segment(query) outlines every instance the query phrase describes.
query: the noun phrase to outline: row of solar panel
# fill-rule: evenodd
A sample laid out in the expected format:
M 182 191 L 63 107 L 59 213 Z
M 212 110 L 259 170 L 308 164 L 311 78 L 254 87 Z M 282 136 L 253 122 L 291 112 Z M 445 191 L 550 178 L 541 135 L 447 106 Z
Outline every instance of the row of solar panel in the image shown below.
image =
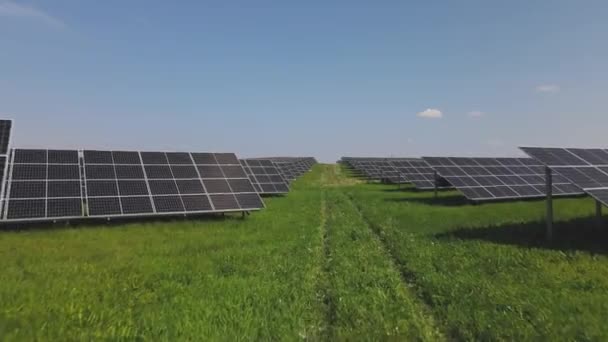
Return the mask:
M 0 196 L 0 219 L 6 220 L 125 216 L 132 215 L 198 213 L 258 210 L 264 207 L 260 194 L 283 194 L 289 191 L 288 183 L 310 169 L 317 162 L 312 158 L 285 158 L 240 160 L 232 153 L 147 152 L 125 151 L 23 149 L 10 150 L 12 120 L 0 120 L 0 174 L 2 178 Z
M 554 173 L 552 181 L 552 195 L 577 195 L 586 192 L 604 204 L 608 204 L 608 149 L 603 149 L 521 147 L 531 158 L 469 158 L 425 157 L 423 162 L 427 162 L 435 174 L 458 189 L 468 198 L 474 200 L 533 197 L 541 197 L 546 195 L 545 167 L 549 167 Z M 387 162 L 397 164 L 395 160 L 373 158 L 343 158 L 343 162 L 365 174 L 372 179 L 383 177 L 388 181 L 392 180 L 392 171 L 386 167 Z M 418 187 L 419 183 L 407 175 L 412 172 L 419 173 L 421 168 L 405 164 L 401 169 L 397 168 L 399 174 L 396 179 L 400 182 L 405 181 L 411 182 Z M 428 182 L 419 188 L 433 184 L 436 179 L 430 179 L 430 173 L 427 173 Z
M 433 169 L 424 161 L 420 159 L 406 158 L 361 158 L 345 157 L 340 161 L 371 180 L 381 180 L 390 183 L 398 184 L 403 183 L 412 183 L 419 189 L 431 189 L 435 188 L 435 174 Z M 441 188 L 450 186 L 440 179 L 438 182 Z
M 305 158 L 295 157 L 283 157 L 281 158 L 271 157 L 267 158 L 245 159 L 241 161 L 246 173 L 247 173 L 257 191 L 263 194 L 283 194 L 288 192 L 290 183 L 301 176 L 305 173 L 311 170 L 312 166 L 317 163 L 315 159 L 310 157 Z
M 553 171 L 581 189 L 601 203 L 608 206 L 608 150 L 596 148 L 589 149 L 573 148 L 553 148 L 531 147 L 520 147 L 524 152 Z
M 200 165 L 239 165 L 239 162 L 234 153 L 199 153 L 177 152 L 149 152 L 127 151 L 112 151 L 84 150 L 82 153 L 83 160 L 87 164 L 141 165 L 161 165 L 176 164 L 189 165 L 193 164 Z M 17 149 L 14 154 L 13 161 L 14 164 L 79 164 L 79 150 L 23 149 Z
M 260 210 L 264 205 L 234 154 L 224 153 L 219 154 L 205 153 L 117 151 L 34 150 L 13 150 L 9 167 L 2 217 L 9 220 L 84 217 L 105 217 L 131 215 L 195 213 Z
M 2 202 L 2 219 L 13 220 L 55 219 L 66 218 L 127 216 L 132 215 L 202 213 L 258 210 L 264 207 L 263 203 L 243 168 L 234 155 L 200 153 L 113 151 L 82 151 L 82 160 L 77 150 L 14 150 L 6 184 L 6 197 Z M 261 187 L 272 192 L 284 191 L 284 187 L 270 190 L 264 182 L 280 182 L 287 188 L 280 174 L 266 175 L 273 167 L 268 165 L 268 161 L 252 162 L 261 166 L 253 168 L 258 175 L 253 175 Z
M 278 158 L 274 157 L 275 158 L 269 158 L 276 166 L 283 176 L 285 180 L 289 183 L 293 182 L 294 180 L 298 178 L 311 169 L 312 165 L 316 164 L 316 160 L 313 158 L 282 157 Z
M 111 153 L 107 151 L 84 151 L 85 175 L 87 179 L 141 179 L 145 177 L 149 179 L 188 179 L 203 178 L 244 178 L 250 174 L 255 180 L 254 184 L 278 184 L 281 193 L 288 191 L 283 177 L 271 160 L 241 160 L 240 164 L 224 164 L 227 163 L 235 163 L 235 160 L 221 160 L 227 156 L 222 156 L 216 160 L 202 154 L 193 154 L 196 165 L 192 165 L 192 160 L 184 159 L 181 153 L 163 153 L 159 156 L 157 152 L 141 152 L 141 160 L 136 152 L 115 151 Z M 66 151 L 50 150 L 47 157 L 45 150 L 17 150 L 13 161 L 14 167 L 13 180 L 62 179 L 70 179 L 79 178 L 79 160 L 77 151 Z M 263 187 L 259 187 L 258 192 L 264 192 Z M 143 161 L 144 169 L 138 167 Z
M 260 210 L 263 205 L 257 194 L 218 194 L 216 195 L 135 196 L 90 197 L 84 201 L 82 197 L 67 198 L 6 199 L 5 219 L 10 220 L 61 219 L 91 217 L 105 217 L 160 214 L 186 214 Z
M 400 178 L 415 185 L 418 189 L 429 189 L 435 187 L 436 182 L 444 187 L 453 186 L 463 193 L 468 199 L 476 201 L 523 198 L 532 198 L 545 196 L 546 190 L 544 167 L 538 162 L 529 158 L 474 158 L 426 157 L 422 159 L 405 161 L 396 159 L 373 160 L 367 159 L 346 158 L 345 163 L 354 168 L 365 166 L 359 171 L 363 173 L 370 172 L 365 168 L 371 165 L 382 168 L 388 163 L 394 165 L 399 173 Z M 552 191 L 554 195 L 561 196 L 581 194 L 581 189 L 571 183 L 565 178 L 558 175 L 553 178 Z M 423 177 L 416 177 L 422 173 Z
M 148 179 L 181 179 L 204 178 L 210 179 L 219 178 L 247 178 L 241 166 L 235 165 L 212 166 L 208 165 L 189 166 L 183 165 L 144 165 L 143 169 L 137 165 L 86 164 L 85 173 L 87 179 L 137 179 L 144 178 L 144 172 Z M 57 180 L 79 178 L 80 166 L 76 164 L 13 164 L 13 179 L 20 180 L 56 179 Z

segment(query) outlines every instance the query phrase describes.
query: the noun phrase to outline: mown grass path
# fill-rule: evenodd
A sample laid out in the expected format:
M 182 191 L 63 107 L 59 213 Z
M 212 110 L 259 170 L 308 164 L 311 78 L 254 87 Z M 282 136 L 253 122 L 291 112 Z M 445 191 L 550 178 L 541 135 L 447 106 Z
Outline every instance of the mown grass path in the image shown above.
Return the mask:
M 561 199 L 556 202 L 556 240 L 549 244 L 542 240 L 543 201 L 469 205 L 455 192 L 442 192 L 436 201 L 431 194 L 377 184 L 366 184 L 335 165 L 316 165 L 313 171 L 295 183 L 289 196 L 266 198 L 267 209 L 242 220 L 234 217 L 92 227 L 56 228 L 0 233 L 0 341 L 43 340 L 326 340 L 410 340 L 430 341 L 453 340 L 582 340 L 608 340 L 608 329 L 603 321 L 608 313 L 608 231 L 589 228 L 589 218 L 594 206 L 588 199 Z
M 415 295 L 409 289 L 408 284 L 403 282 L 397 269 L 381 243 L 359 213 L 353 202 L 343 193 L 342 187 L 360 183 L 342 173 L 342 169 L 331 166 L 321 166 L 325 169 L 319 174 L 319 178 L 309 181 L 323 193 L 325 208 L 323 217 L 326 219 L 324 244 L 325 248 L 325 274 L 323 278 L 326 287 L 325 298 L 327 314 L 327 329 L 324 337 L 328 340 L 374 340 L 389 339 L 412 340 L 431 340 L 435 341 L 443 339 L 433 320 L 421 306 Z

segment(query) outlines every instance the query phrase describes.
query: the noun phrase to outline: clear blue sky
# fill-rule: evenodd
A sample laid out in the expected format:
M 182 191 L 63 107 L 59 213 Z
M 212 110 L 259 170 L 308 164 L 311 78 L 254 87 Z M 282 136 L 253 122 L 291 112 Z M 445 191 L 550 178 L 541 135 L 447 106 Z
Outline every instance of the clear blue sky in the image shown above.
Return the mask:
M 332 162 L 341 156 L 518 155 L 517 145 L 608 146 L 608 1 L 543 0 L 539 1 L 170 1 L 0 0 L 0 116 L 15 118 L 14 147 L 123 148 L 153 150 L 235 151 L 240 157 L 274 155 L 310 155 Z

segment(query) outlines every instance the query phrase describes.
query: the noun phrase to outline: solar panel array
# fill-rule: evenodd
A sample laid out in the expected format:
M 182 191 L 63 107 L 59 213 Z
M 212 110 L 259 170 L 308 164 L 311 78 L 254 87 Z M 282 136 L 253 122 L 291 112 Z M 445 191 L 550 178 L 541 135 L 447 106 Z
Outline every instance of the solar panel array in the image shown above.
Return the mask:
M 235 155 L 231 153 L 144 152 L 133 151 L 61 150 L 37 150 L 15 149 L 12 154 L 12 161 L 9 166 L 8 193 L 3 218 L 8 220 L 37 219 L 59 219 L 89 217 L 114 217 L 171 214 L 183 214 L 246 211 L 262 209 L 264 205 Z
M 404 183 L 408 181 L 399 172 L 393 162 L 395 161 L 410 160 L 405 158 L 376 158 L 354 157 L 343 157 L 340 161 L 355 170 L 370 180 L 381 180 L 396 184 L 399 183 Z
M 411 183 L 417 188 L 422 190 L 435 188 L 435 172 L 424 160 L 415 158 L 369 158 L 343 157 L 340 161 L 371 180 L 382 180 L 387 182 L 396 184 L 403 183 Z M 441 179 L 438 179 L 438 188 L 450 187 L 448 183 Z
M 289 187 L 287 181 L 284 179 L 279 170 L 270 159 L 241 159 L 240 162 L 256 191 L 261 194 L 284 194 L 289 192 Z
M 608 205 L 608 150 L 604 149 L 558 148 L 528 147 L 521 147 L 522 150 L 540 163 L 551 168 L 557 175 L 553 176 L 555 183 L 555 177 L 563 177 L 591 196 L 605 205 Z
M 9 149 L 12 120 L 0 120 L 0 173 L 3 177 L 0 195 L 0 220 L 11 221 L 53 220 L 94 217 L 119 217 L 161 215 L 184 215 L 194 213 L 209 213 L 242 212 L 261 209 L 265 206 L 259 194 L 281 194 L 289 192 L 288 181 L 294 180 L 312 168 L 316 160 L 310 157 L 282 157 L 239 161 L 233 153 L 148 152 L 136 151 L 26 149 Z
M 317 160 L 309 157 L 280 157 L 245 159 L 239 161 L 233 153 L 209 153 L 28 149 L 10 149 L 12 120 L 0 120 L 0 173 L 3 177 L 0 198 L 0 220 L 16 221 L 49 220 L 91 217 L 114 217 L 160 215 L 183 215 L 193 213 L 215 213 L 259 210 L 265 206 L 259 194 L 284 194 L 289 192 L 289 184 L 312 168 Z M 371 180 L 381 180 L 393 183 L 413 183 L 419 190 L 454 186 L 470 200 L 477 201 L 546 197 L 545 165 L 555 171 L 552 192 L 555 196 L 579 195 L 584 191 L 608 206 L 608 149 L 594 149 L 521 147 L 532 158 L 464 158 L 450 157 L 400 158 L 362 158 L 342 157 L 342 162 Z
M 279 171 L 283 177 L 289 184 L 307 172 L 311 170 L 312 166 L 318 162 L 313 157 L 272 157 L 270 158 L 261 158 L 271 160 L 275 166 Z
M 340 161 L 350 167 L 363 176 L 371 180 L 380 180 L 381 176 L 381 171 L 376 162 L 383 159 L 377 158 L 365 158 L 347 157 L 343 157 Z
M 424 157 L 425 161 L 445 179 L 465 195 L 469 200 L 479 201 L 544 197 L 546 193 L 545 174 L 543 166 L 532 158 L 467 158 L 445 157 Z M 563 177 L 554 177 L 553 192 L 556 196 L 574 195 L 580 194 L 581 190 L 569 182 Z

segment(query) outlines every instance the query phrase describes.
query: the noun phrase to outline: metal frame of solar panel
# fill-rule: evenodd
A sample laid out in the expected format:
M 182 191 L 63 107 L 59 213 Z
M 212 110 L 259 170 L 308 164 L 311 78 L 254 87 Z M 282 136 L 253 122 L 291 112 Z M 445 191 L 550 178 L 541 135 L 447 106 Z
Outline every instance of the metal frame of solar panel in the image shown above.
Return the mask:
M 533 159 L 529 158 L 473 158 L 451 157 L 423 157 L 425 161 L 452 185 L 472 201 L 485 201 L 532 198 L 539 198 L 546 196 L 546 187 L 544 173 L 544 167 Z M 565 196 L 580 195 L 581 191 L 564 178 L 556 177 L 553 189 L 556 196 Z
M 601 203 L 608 206 L 608 150 L 599 148 L 556 148 L 534 147 L 520 147 L 521 150 L 556 173 L 553 177 L 562 176 Z
M 272 161 L 269 159 L 241 159 L 240 161 L 244 169 L 257 192 L 264 195 L 281 194 L 285 194 L 289 192 L 289 188 L 288 184 Z
M 9 196 L 3 218 L 10 221 L 55 220 L 89 217 L 94 218 L 197 214 L 254 211 L 265 207 L 235 155 L 231 153 L 144 152 L 135 151 L 57 150 L 13 150 L 10 175 L 8 180 Z
M 12 135 L 11 134 L 13 126 L 13 121 L 10 119 L 2 119 L 0 122 L 0 175 L 2 183 L 0 185 L 0 213 L 3 212 L 5 203 L 4 200 L 6 196 L 6 191 L 5 186 L 8 173 L 8 165 L 10 154 L 10 147 L 12 139 Z

